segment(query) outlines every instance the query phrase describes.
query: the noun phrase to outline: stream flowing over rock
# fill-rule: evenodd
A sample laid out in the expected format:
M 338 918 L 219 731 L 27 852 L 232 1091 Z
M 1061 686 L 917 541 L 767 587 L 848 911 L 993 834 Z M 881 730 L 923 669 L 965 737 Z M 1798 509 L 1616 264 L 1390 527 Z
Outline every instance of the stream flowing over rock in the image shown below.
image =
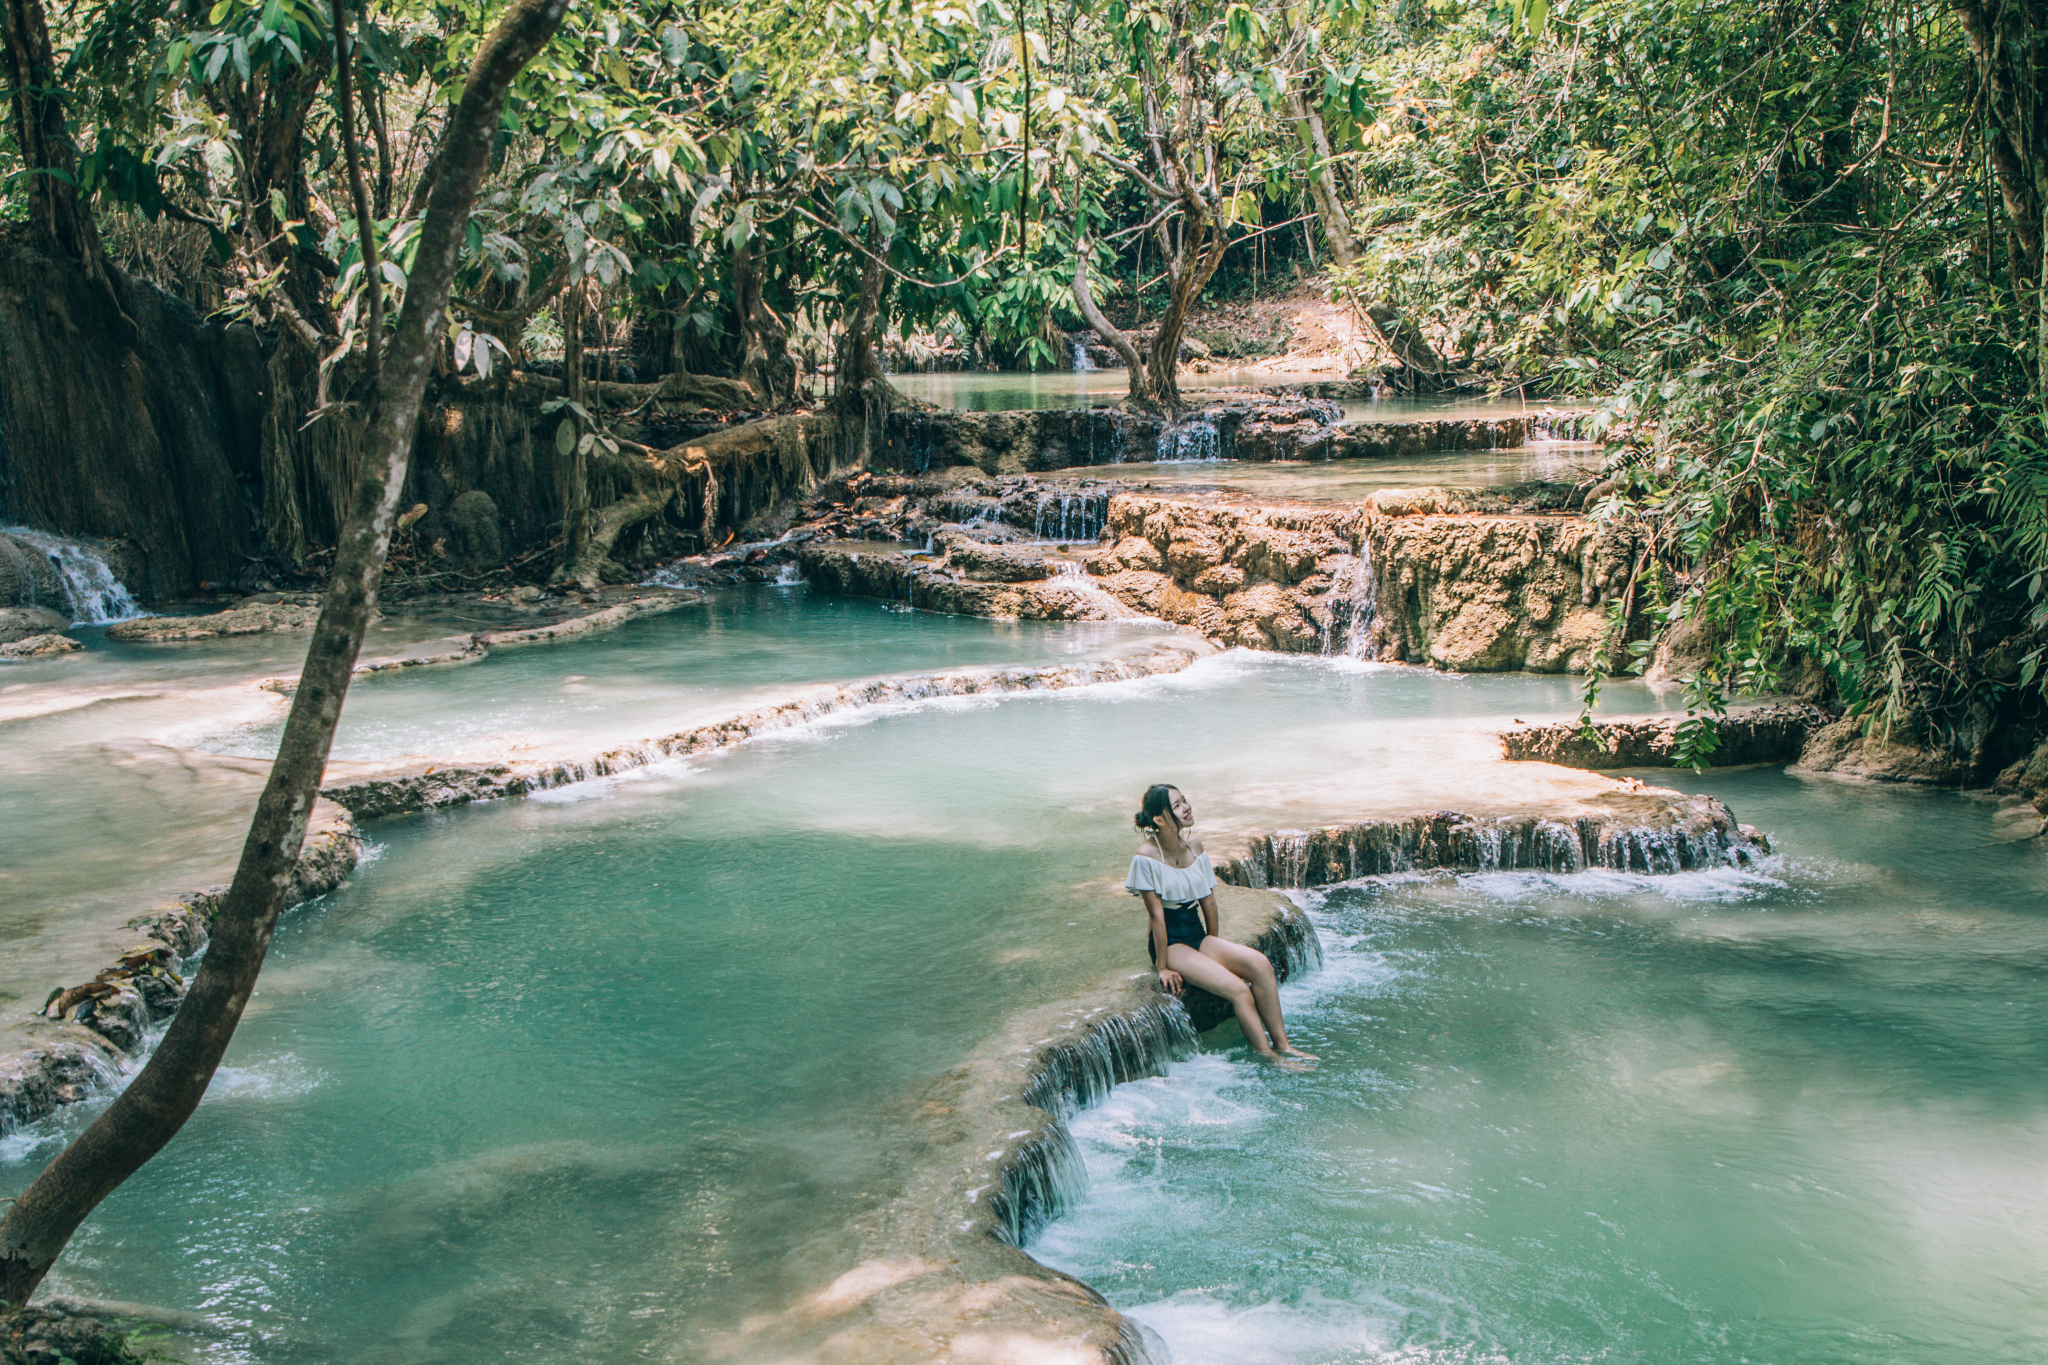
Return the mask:
M 1750 861 L 1769 849 L 1759 832 L 1739 824 L 1725 805 L 1714 798 L 1649 789 L 1640 795 L 1616 794 L 1595 803 L 1603 808 L 1579 812 L 1540 812 L 1485 815 L 1439 812 L 1272 833 L 1250 839 L 1243 854 L 1219 862 L 1218 877 L 1233 884 L 1254 887 L 1304 888 L 1381 875 L 1435 869 L 1490 871 L 1531 869 L 1567 874 L 1597 867 L 1659 875 Z
M 1385 490 L 1359 504 L 1328 506 L 1129 491 L 1112 481 L 884 476 L 864 480 L 842 516 L 825 508 L 795 555 L 807 578 L 826 591 L 885 598 L 932 610 L 1029 619 L 1109 619 L 1136 614 L 1192 628 L 1220 645 L 1417 663 L 1458 671 L 1583 672 L 1594 660 L 1637 548 L 1631 539 L 1574 516 L 1474 510 L 1509 499 L 1441 489 Z M 927 538 L 926 554 L 824 537 L 835 532 Z M 1059 543 L 1048 532 L 1080 531 L 1083 544 Z M 1636 602 L 1630 629 L 1649 629 Z
M 1197 406 L 1175 422 L 1113 406 L 981 412 L 907 406 L 891 411 L 872 461 L 875 467 L 917 474 L 955 466 L 972 466 L 990 475 L 1154 462 L 1232 460 L 1256 462 L 1398 457 L 1449 451 L 1509 449 L 1552 433 L 1550 424 L 1568 425 L 1573 415 L 1435 419 L 1342 425 L 1343 406 L 1331 398 L 1256 391 L 1192 394 Z

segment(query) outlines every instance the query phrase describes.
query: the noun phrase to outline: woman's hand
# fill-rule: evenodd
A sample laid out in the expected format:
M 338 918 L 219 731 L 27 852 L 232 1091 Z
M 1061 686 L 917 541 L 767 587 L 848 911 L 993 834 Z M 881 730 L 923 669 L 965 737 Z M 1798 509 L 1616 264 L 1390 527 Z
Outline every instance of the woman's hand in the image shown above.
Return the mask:
M 1158 973 L 1161 986 L 1163 990 L 1170 995 L 1177 996 L 1182 993 L 1184 983 L 1181 974 L 1169 968 L 1161 968 Z

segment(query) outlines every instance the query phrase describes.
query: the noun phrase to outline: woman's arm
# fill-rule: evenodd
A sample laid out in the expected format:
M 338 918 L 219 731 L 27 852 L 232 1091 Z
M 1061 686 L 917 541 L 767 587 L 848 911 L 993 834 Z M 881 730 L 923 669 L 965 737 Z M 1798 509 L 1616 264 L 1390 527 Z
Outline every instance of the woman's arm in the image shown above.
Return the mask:
M 1154 951 L 1154 958 L 1162 988 L 1170 995 L 1180 995 L 1183 984 L 1180 974 L 1167 966 L 1168 943 L 1162 901 L 1157 893 L 1148 890 L 1139 892 L 1148 916 L 1148 929 Z
M 1207 933 L 1214 937 L 1220 937 L 1220 916 L 1213 889 L 1201 902 Z

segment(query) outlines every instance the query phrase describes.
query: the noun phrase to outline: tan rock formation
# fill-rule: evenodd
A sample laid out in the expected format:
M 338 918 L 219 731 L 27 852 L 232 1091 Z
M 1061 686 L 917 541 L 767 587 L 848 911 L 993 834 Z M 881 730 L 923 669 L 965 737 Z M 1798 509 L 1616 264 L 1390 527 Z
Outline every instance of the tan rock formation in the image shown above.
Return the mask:
M 131 642 L 171 642 L 310 629 L 318 617 L 320 600 L 316 594 L 267 594 L 245 600 L 222 612 L 190 617 L 142 617 L 108 627 L 107 638 Z
M 23 659 L 49 656 L 78 651 L 84 647 L 79 642 L 65 635 L 53 634 L 31 635 L 5 644 L 0 644 L 0 658 Z
M 1612 601 L 1627 596 L 1627 575 L 1635 557 L 1634 546 L 1577 517 L 1426 515 L 1368 517 L 1364 530 L 1379 582 L 1375 631 L 1381 656 L 1461 671 L 1585 672 L 1597 657 Z M 1621 634 L 1617 647 L 1647 631 L 1648 624 L 1637 619 Z M 1644 605 L 1639 593 L 1629 600 L 1632 617 L 1640 617 Z
M 1804 770 L 1870 780 L 1940 786 L 1963 786 L 1971 780 L 1969 757 L 1931 743 L 1915 717 L 1888 728 L 1867 718 L 1847 717 L 1815 731 L 1799 756 L 1798 766 Z
M 1198 1034 L 1230 1017 L 1221 999 L 1191 989 L 1178 1003 L 1161 995 L 1152 972 L 1124 970 L 1077 997 L 1021 1012 L 964 1063 L 939 1077 L 916 1098 L 927 1155 L 902 1195 L 854 1228 L 852 1254 L 831 1259 L 810 1273 L 815 1286 L 783 1311 L 758 1317 L 706 1353 L 715 1361 L 788 1365 L 885 1365 L 922 1361 L 1028 1365 L 1138 1365 L 1149 1360 L 1141 1333 L 1084 1283 L 1039 1263 L 1019 1248 L 1061 1205 L 1079 1159 L 1065 1121 L 1072 1112 L 1100 1100 L 1116 1084 L 1163 1073 L 1167 1064 L 1194 1052 Z M 1320 958 L 1320 946 L 1304 914 L 1278 895 L 1226 886 L 1217 895 L 1224 934 L 1265 951 L 1282 979 Z M 1130 943 L 1136 967 L 1144 965 L 1137 932 Z

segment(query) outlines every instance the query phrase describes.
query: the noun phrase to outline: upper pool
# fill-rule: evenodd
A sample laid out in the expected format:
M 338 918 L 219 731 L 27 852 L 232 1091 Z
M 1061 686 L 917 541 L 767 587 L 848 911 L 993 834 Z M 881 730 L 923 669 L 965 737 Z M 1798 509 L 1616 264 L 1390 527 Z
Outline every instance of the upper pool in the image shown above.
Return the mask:
M 1087 371 L 978 371 L 893 375 L 889 382 L 902 394 L 943 407 L 979 411 L 1001 411 L 1110 405 L 1129 394 L 1128 372 L 1119 369 Z M 1586 404 L 1540 403 L 1514 398 L 1414 397 L 1344 400 L 1345 422 L 1387 422 L 1453 418 L 1477 420 L 1526 415 Z M 1293 381 L 1254 371 L 1221 371 L 1185 377 L 1182 392 L 1194 397 L 1204 390 L 1236 387 L 1279 388 Z

